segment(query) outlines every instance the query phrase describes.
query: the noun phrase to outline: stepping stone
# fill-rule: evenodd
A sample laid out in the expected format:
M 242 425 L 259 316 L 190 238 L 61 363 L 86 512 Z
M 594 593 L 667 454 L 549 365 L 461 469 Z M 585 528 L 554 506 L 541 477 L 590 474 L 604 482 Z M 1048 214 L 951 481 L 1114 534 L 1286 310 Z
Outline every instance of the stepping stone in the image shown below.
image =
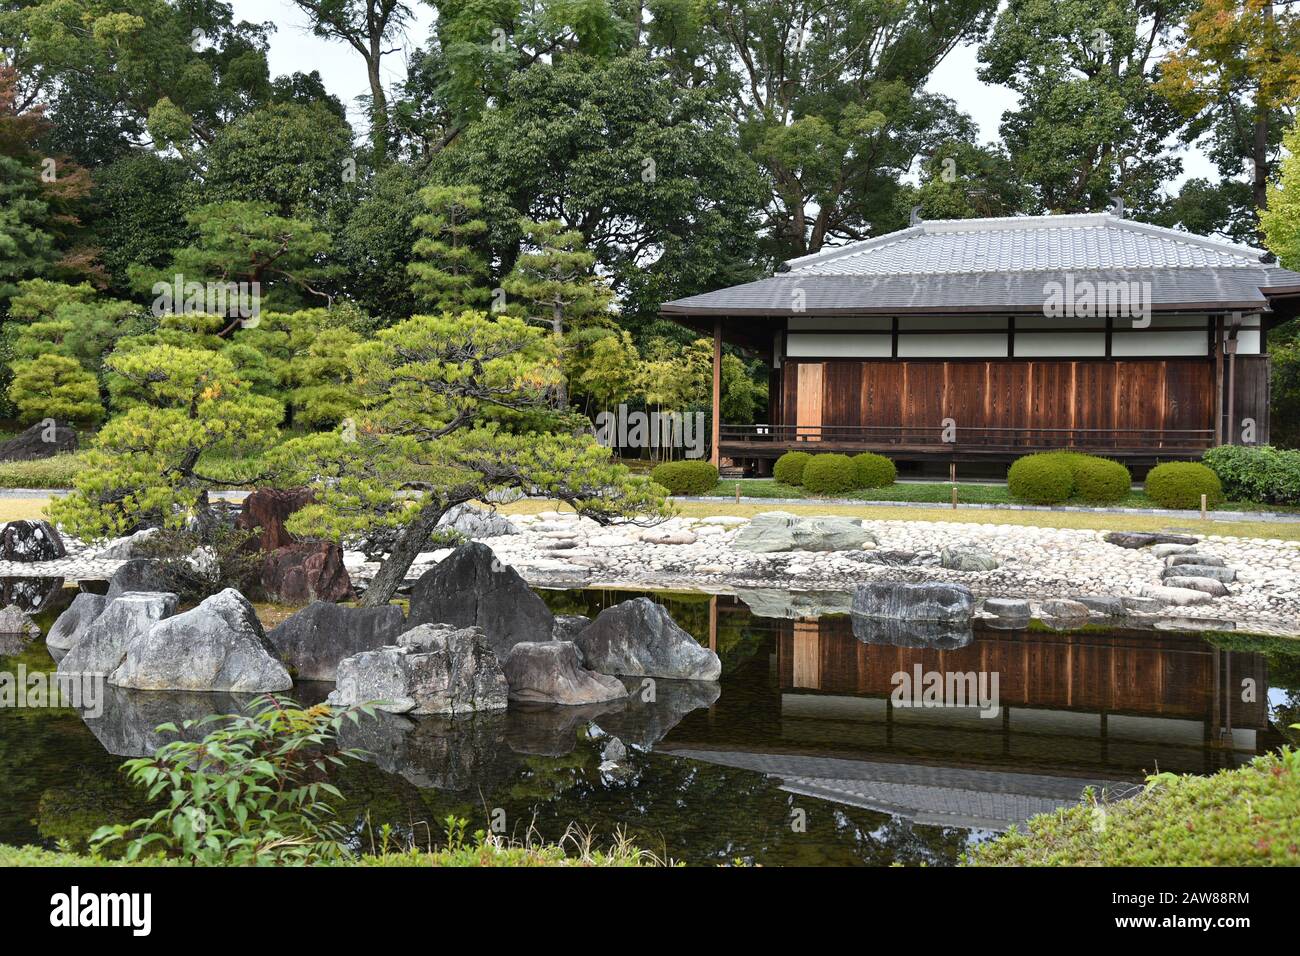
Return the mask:
M 1194 545 L 1198 543 L 1198 539 L 1192 536 L 1159 532 L 1155 533 L 1129 532 L 1111 532 L 1104 536 L 1105 541 L 1125 548 L 1138 549 L 1159 544 Z
M 981 606 L 982 610 L 1001 618 L 1023 620 L 1028 620 L 1032 615 L 1031 605 L 1027 600 L 1004 598 L 989 598 L 984 600 Z
M 1187 588 L 1167 586 L 1147 585 L 1143 591 L 1143 595 L 1160 601 L 1167 605 L 1182 606 L 1187 606 L 1207 603 L 1212 600 L 1212 596 L 1203 591 Z
M 1203 577 L 1193 577 L 1173 576 L 1165 579 L 1164 584 L 1169 587 L 1186 588 L 1201 591 L 1214 597 L 1226 596 L 1231 593 L 1225 584 L 1215 579 Z
M 1166 558 L 1172 555 L 1187 554 L 1194 554 L 1196 551 L 1196 545 L 1162 544 L 1158 544 L 1151 547 L 1151 553 L 1158 558 Z
M 1166 567 L 1162 573 L 1162 578 L 1181 577 L 1210 578 L 1225 583 L 1230 583 L 1235 580 L 1236 572 L 1228 568 L 1204 565 L 1182 565 L 1174 567 Z
M 1127 595 L 1122 598 L 1125 611 L 1131 613 L 1155 613 L 1160 611 L 1166 603 L 1153 597 L 1131 596 Z
M 1064 621 L 1077 622 L 1081 623 L 1086 622 L 1090 615 L 1089 607 L 1077 600 L 1065 599 L 1054 599 L 1043 602 L 1040 606 L 1040 616 L 1044 619 L 1056 622 Z
M 1090 612 L 1109 617 L 1116 617 L 1123 616 L 1126 610 L 1123 597 L 1110 595 L 1078 595 L 1074 600 L 1088 608 Z
M 1225 562 L 1219 557 L 1208 554 L 1185 554 L 1168 556 L 1165 560 L 1165 567 L 1173 567 L 1189 565 L 1221 567 L 1226 567 Z

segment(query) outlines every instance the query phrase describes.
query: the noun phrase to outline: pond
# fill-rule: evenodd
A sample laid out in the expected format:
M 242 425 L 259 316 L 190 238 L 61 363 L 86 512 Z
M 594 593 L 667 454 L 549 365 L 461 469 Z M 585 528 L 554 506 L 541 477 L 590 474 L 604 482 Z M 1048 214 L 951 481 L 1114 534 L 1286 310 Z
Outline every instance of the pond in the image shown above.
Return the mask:
M 817 601 L 764 592 L 738 597 L 664 592 L 650 595 L 724 662 L 720 684 L 629 680 L 629 703 L 575 708 L 519 708 L 499 715 L 457 721 L 383 716 L 350 733 L 346 743 L 369 751 L 368 762 L 350 765 L 337 780 L 347 799 L 341 811 L 361 851 L 370 850 L 387 824 L 397 842 L 440 843 L 447 816 L 466 818 L 471 831 L 503 823 L 506 833 L 556 840 L 574 823 L 605 844 L 620 830 L 645 849 L 690 864 L 834 865 L 953 864 L 965 848 L 1034 813 L 1074 802 L 1088 785 L 1124 793 L 1153 771 L 1208 773 L 1240 764 L 1287 741 L 1280 730 L 1300 718 L 1300 641 L 1233 634 L 1091 628 L 1074 631 L 976 629 L 967 644 L 943 649 L 901 646 L 895 635 L 856 634 L 847 615 L 818 613 Z M 110 691 L 101 716 L 84 718 L 76 710 L 0 707 L 0 843 L 80 846 L 97 826 L 139 817 L 145 808 L 118 771 L 124 756 L 149 752 L 161 742 L 156 725 L 240 707 L 231 696 Z M 42 643 L 10 638 L 0 644 L 0 672 L 47 671 L 53 667 Z M 593 614 L 635 592 L 539 591 L 555 612 Z M 630 751 L 622 765 L 602 768 L 602 751 L 612 734 Z M 307 702 L 322 699 L 330 685 L 301 684 L 295 694 Z M 950 706 L 964 685 L 976 706 Z M 47 627 L 60 600 L 36 620 Z

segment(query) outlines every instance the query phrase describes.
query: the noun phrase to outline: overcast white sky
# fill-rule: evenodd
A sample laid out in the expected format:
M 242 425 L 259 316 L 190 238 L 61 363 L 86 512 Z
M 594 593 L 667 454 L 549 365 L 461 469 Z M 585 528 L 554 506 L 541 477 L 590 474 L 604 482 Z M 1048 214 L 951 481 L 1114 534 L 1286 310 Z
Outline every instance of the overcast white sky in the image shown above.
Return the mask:
M 230 0 L 236 18 L 255 22 L 272 21 L 278 26 L 270 47 L 270 64 L 272 75 L 319 70 L 327 89 L 344 103 L 359 130 L 364 119 L 355 99 L 368 91 L 363 61 L 350 47 L 312 36 L 306 16 L 289 0 Z M 953 51 L 932 74 L 927 89 L 947 95 L 975 120 L 985 142 L 996 141 L 1002 112 L 1015 106 L 1018 98 L 1008 88 L 981 83 L 976 76 L 977 63 L 975 46 L 964 46 Z M 412 4 L 415 14 L 404 45 L 407 52 L 425 43 L 433 17 L 432 8 L 417 2 Z M 1194 176 L 1217 177 L 1212 165 L 1200 151 L 1183 152 L 1184 170 L 1183 179 Z M 390 83 L 404 78 L 404 53 L 398 52 L 385 57 L 385 70 Z

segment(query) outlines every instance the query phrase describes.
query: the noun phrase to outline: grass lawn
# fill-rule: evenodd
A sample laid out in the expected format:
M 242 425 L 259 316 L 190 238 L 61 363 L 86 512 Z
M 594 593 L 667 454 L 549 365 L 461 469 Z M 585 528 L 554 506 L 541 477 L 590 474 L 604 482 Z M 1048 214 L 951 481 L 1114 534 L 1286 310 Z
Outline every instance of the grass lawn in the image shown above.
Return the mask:
M 679 513 L 687 517 L 729 515 L 748 518 L 762 512 L 780 510 L 801 515 L 839 515 L 871 520 L 996 524 L 1075 529 L 1138 531 L 1160 531 L 1176 527 L 1192 533 L 1300 541 L 1300 522 L 1224 521 L 1174 518 L 1157 515 L 1143 515 L 1050 511 L 954 510 L 948 507 L 902 509 L 885 505 L 824 504 L 814 502 L 776 505 L 769 503 L 742 500 L 742 503 L 686 501 L 676 503 Z M 498 507 L 505 514 L 520 514 L 569 509 L 559 507 L 557 502 L 531 500 Z
M 900 482 L 888 487 L 849 492 L 839 497 L 872 501 L 951 504 L 952 484 L 945 481 Z M 718 497 L 735 497 L 736 485 L 740 485 L 742 498 L 788 498 L 817 500 L 801 487 L 784 484 L 771 479 L 721 480 L 711 495 Z M 957 482 L 959 503 L 978 504 L 1023 504 L 1011 496 L 1005 484 L 973 483 Z M 1297 513 L 1300 509 L 1249 502 L 1226 502 L 1214 510 Z M 1109 506 L 1123 508 L 1159 508 L 1143 491 L 1135 489 L 1124 499 Z M 1087 507 L 1090 503 L 1080 500 L 1068 500 L 1063 504 Z

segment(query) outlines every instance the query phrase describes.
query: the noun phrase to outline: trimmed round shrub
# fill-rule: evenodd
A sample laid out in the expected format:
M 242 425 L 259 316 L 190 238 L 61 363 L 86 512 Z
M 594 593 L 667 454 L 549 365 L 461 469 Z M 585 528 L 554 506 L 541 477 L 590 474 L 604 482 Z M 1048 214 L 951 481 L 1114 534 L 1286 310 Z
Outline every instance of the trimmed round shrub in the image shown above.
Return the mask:
M 715 490 L 719 479 L 718 469 L 707 461 L 676 461 L 662 463 L 654 468 L 651 473 L 652 480 L 666 489 L 671 495 L 705 495 Z
M 806 490 L 820 495 L 841 493 L 853 490 L 857 487 L 857 473 L 853 460 L 844 454 L 826 453 L 812 456 L 805 466 L 803 472 L 803 485 Z
M 1073 495 L 1087 502 L 1102 504 L 1123 501 L 1131 491 L 1131 475 L 1127 467 L 1116 461 L 1089 455 L 1079 455 L 1071 461 L 1073 473 Z
M 1028 455 L 1016 460 L 1007 471 L 1008 491 L 1013 497 L 1037 504 L 1053 504 L 1067 500 L 1071 495 L 1074 484 L 1073 470 L 1067 458 L 1059 453 L 1040 453 Z
M 855 473 L 855 483 L 857 488 L 873 488 L 886 487 L 895 483 L 897 472 L 894 462 L 884 456 L 872 453 L 862 453 L 852 457 Z
M 804 472 L 806 465 L 813 456 L 806 452 L 787 452 L 779 457 L 774 465 L 773 474 L 774 479 L 778 482 L 794 486 L 802 485 Z
M 1223 499 L 1222 483 L 1212 469 L 1203 464 L 1195 462 L 1171 462 L 1158 465 L 1149 472 L 1146 478 L 1145 489 L 1147 496 L 1163 508 L 1180 509 L 1200 508 L 1201 495 L 1205 493 L 1209 505 L 1219 504 Z

